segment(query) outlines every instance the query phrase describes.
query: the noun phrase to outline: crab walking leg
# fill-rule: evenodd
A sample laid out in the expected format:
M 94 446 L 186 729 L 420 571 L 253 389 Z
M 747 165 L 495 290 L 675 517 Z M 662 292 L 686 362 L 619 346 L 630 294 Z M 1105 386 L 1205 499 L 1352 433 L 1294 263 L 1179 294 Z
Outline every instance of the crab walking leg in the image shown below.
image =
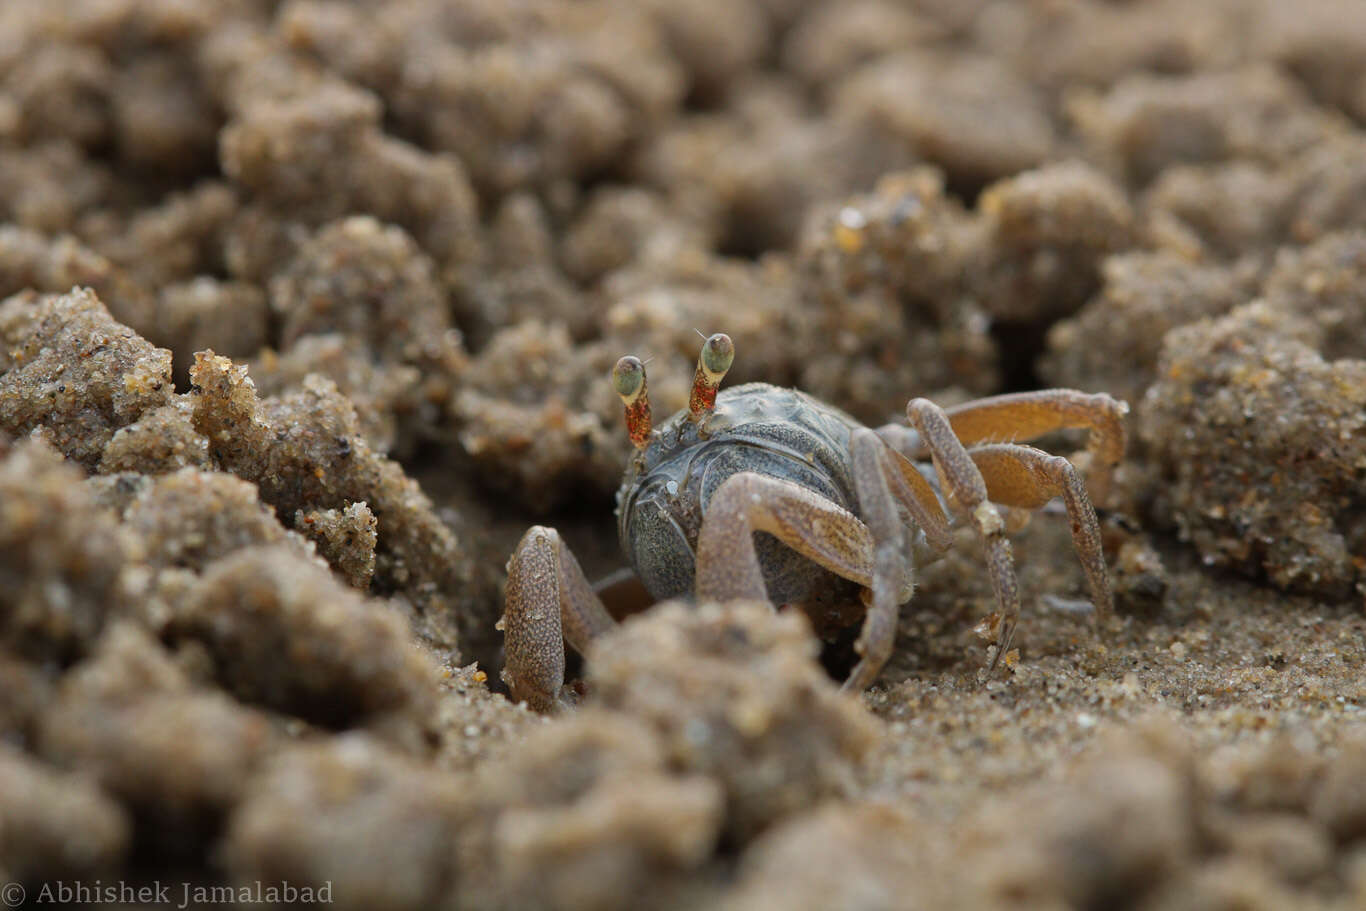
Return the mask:
M 504 631 L 506 658 L 502 678 L 510 687 L 514 701 L 525 700 L 534 711 L 551 712 L 560 705 L 565 665 L 564 641 L 582 653 L 591 639 L 615 625 L 591 587 L 575 557 L 552 527 L 532 526 L 521 539 L 509 563 L 504 615 L 498 626 Z
M 837 574 L 866 586 L 871 584 L 873 540 L 867 527 L 855 515 L 820 495 L 791 482 L 751 472 L 739 472 L 724 480 L 711 497 L 698 535 L 695 587 L 698 600 L 769 600 L 753 539 L 754 532 L 765 531 L 810 560 Z
M 991 656 L 987 671 L 991 672 L 1010 646 L 1018 620 L 1020 599 L 1011 546 L 1005 534 L 1005 523 L 996 507 L 989 502 L 984 478 L 965 447 L 955 434 L 943 409 L 926 399 L 918 398 L 907 404 L 907 414 L 910 424 L 920 435 L 941 478 L 943 488 L 951 503 L 970 519 L 983 542 L 986 553 L 989 575 L 1002 616 L 995 651 Z
M 1113 601 L 1106 570 L 1098 521 L 1080 473 L 1068 460 L 1032 447 L 1008 444 L 996 444 L 969 449 L 970 456 L 982 474 L 991 500 L 1000 504 L 1028 509 L 1037 509 L 1055 496 L 1062 496 L 1069 519 L 1074 546 L 1087 577 L 1098 622 L 1107 619 L 1113 612 Z
M 926 457 L 924 446 L 919 434 L 912 429 L 902 424 L 893 423 L 880 426 L 875 431 L 891 449 L 909 462 L 913 463 Z
M 892 494 L 908 511 L 926 537 L 931 547 L 942 554 L 952 546 L 952 529 L 938 497 L 933 488 L 916 466 L 900 453 L 886 444 L 886 439 L 880 429 L 873 432 L 884 445 L 878 448 L 880 460 L 886 467 L 885 473 L 892 489 Z
M 896 458 L 874 431 L 862 427 L 852 434 L 850 442 L 851 470 L 862 518 L 873 538 L 873 569 L 871 583 L 871 602 L 855 649 L 861 658 L 842 687 L 847 691 L 861 692 L 873 683 L 892 653 L 903 590 L 909 598 L 912 578 L 904 532 L 889 481 L 893 474 L 905 484 L 891 458 Z
M 1129 409 L 1126 403 L 1103 393 L 1090 394 L 1071 389 L 1046 389 L 1042 390 L 1005 394 L 971 401 L 944 410 L 956 437 L 967 446 L 980 443 L 1023 442 L 1063 428 L 1083 428 L 1088 430 L 1086 450 L 1091 454 L 1090 482 L 1098 501 L 1105 502 L 1112 473 L 1123 457 L 1126 439 L 1123 418 Z

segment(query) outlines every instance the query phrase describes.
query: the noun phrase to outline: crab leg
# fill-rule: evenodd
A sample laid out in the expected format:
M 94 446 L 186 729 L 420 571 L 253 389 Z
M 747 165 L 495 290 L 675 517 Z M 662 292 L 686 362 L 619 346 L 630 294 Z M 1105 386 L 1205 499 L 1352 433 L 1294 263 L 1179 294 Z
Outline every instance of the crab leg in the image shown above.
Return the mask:
M 851 434 L 850 449 L 853 481 L 863 517 L 874 539 L 874 568 L 869 609 L 855 647 L 861 658 L 842 688 L 857 692 L 871 686 L 893 650 L 899 606 L 909 600 L 913 590 L 914 565 L 897 505 L 903 506 L 935 551 L 946 551 L 952 542 L 949 520 L 932 487 L 915 466 L 887 445 L 880 432 L 862 428 Z
M 906 508 L 919 527 L 923 530 L 929 543 L 934 550 L 941 552 L 947 551 L 952 544 L 952 533 L 949 521 L 934 489 L 913 463 L 889 446 L 880 431 L 872 431 L 882 446 L 876 447 L 881 465 L 891 486 L 892 493 L 896 500 Z
M 1104 394 L 1090 394 L 1070 389 L 1046 389 L 994 396 L 971 401 L 943 410 L 955 434 L 966 447 L 981 443 L 1023 442 L 1063 428 L 1083 428 L 1089 430 L 1086 451 L 1091 454 L 1090 483 L 1097 502 L 1105 502 L 1113 469 L 1122 460 L 1126 437 L 1123 420 L 1129 405 Z M 877 432 L 895 450 L 913 461 L 927 456 L 924 439 L 914 430 L 895 423 L 878 428 Z
M 944 410 L 926 399 L 916 398 L 907 405 L 908 420 L 926 447 L 940 476 L 943 490 L 951 505 L 969 518 L 982 540 L 986 552 L 988 571 L 1001 615 L 998 637 L 987 670 L 991 671 L 1010 646 L 1018 620 L 1020 599 L 1011 545 L 1006 535 L 1005 523 L 996 507 L 988 500 L 987 487 L 981 472 L 961 440 L 956 435 Z
M 726 479 L 711 496 L 700 530 L 696 553 L 696 593 L 699 600 L 769 600 L 753 539 L 754 532 L 766 531 L 812 561 L 841 576 L 866 586 L 871 584 L 873 540 L 868 528 L 856 516 L 828 499 L 790 481 L 750 472 L 739 472 Z
M 905 473 L 894 460 L 898 458 L 872 430 L 860 429 L 850 438 L 853 475 L 863 521 L 836 504 L 793 483 L 754 473 L 740 472 L 727 479 L 711 497 L 699 536 L 696 566 L 698 599 L 768 599 L 753 540 L 755 531 L 767 531 L 804 556 L 835 573 L 871 590 L 871 604 L 856 646 L 861 658 L 843 687 L 856 693 L 870 686 L 890 656 L 894 641 L 899 605 L 909 598 L 914 584 L 909 550 L 897 505 L 900 501 L 929 531 L 931 542 L 947 541 L 949 523 L 927 483 L 907 464 Z M 924 490 L 913 490 L 912 474 Z
M 1097 501 L 1104 502 L 1108 494 L 1112 471 L 1122 459 L 1125 447 L 1123 417 L 1128 411 L 1128 404 L 1103 393 L 1090 394 L 1070 389 L 1046 389 L 1000 395 L 972 401 L 944 410 L 955 435 L 966 445 L 1026 441 L 1063 428 L 1084 428 L 1088 430 L 1086 451 L 1091 454 L 1090 485 L 1095 492 Z
M 873 537 L 873 572 L 870 586 L 871 600 L 855 649 L 861 658 L 842 687 L 847 691 L 860 692 L 870 686 L 889 658 L 893 649 L 903 582 L 910 588 L 913 579 L 903 529 L 889 483 L 893 474 L 889 460 L 894 457 L 873 431 L 861 428 L 852 434 L 850 444 L 852 474 L 862 516 Z M 895 477 L 903 486 L 907 482 L 897 471 Z
M 564 641 L 582 653 L 591 639 L 615 625 L 583 573 L 575 557 L 553 528 L 534 526 L 521 539 L 509 563 L 504 614 L 497 627 L 504 631 L 506 656 L 502 679 L 509 685 L 514 701 L 525 700 L 532 709 L 543 712 L 554 711 L 562 702 L 565 664 Z
M 1062 496 L 1070 521 L 1073 543 L 1088 580 L 1098 620 L 1103 620 L 1113 613 L 1112 595 L 1107 576 L 1098 522 L 1080 474 L 1068 460 L 1031 447 L 1009 444 L 997 444 L 973 448 L 969 454 L 983 475 L 990 500 L 1004 505 L 1034 510 L 1056 496 Z

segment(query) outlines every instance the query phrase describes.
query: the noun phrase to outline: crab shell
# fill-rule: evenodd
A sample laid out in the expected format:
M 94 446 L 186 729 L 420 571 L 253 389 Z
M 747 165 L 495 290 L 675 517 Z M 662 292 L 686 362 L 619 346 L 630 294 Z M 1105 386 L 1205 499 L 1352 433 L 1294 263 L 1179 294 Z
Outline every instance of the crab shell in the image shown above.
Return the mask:
M 712 417 L 700 423 L 692 421 L 687 410 L 678 412 L 657 430 L 649 444 L 629 465 L 617 496 L 618 529 L 623 549 L 641 582 L 657 600 L 692 596 L 694 584 L 695 551 L 702 520 L 712 495 L 731 474 L 748 471 L 786 480 L 817 493 L 856 515 L 858 510 L 848 459 L 850 434 L 862 424 L 848 414 L 800 392 L 763 383 L 752 383 L 720 391 Z M 763 532 L 756 535 L 756 548 L 770 600 L 779 603 L 813 603 L 857 600 L 858 585 L 824 569 Z

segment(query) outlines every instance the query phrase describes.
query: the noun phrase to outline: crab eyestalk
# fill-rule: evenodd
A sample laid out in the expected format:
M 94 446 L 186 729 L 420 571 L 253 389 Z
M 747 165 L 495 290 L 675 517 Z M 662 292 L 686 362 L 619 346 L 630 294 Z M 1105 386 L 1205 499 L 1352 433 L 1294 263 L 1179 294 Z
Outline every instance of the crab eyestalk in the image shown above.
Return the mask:
M 642 362 L 634 356 L 625 356 L 618 360 L 611 372 L 611 379 L 614 390 L 624 403 L 625 419 L 629 436 L 636 449 L 643 449 L 648 445 L 652 430 L 652 417 L 649 402 L 645 370 Z
M 696 423 L 713 414 L 718 389 L 734 358 L 734 347 L 729 335 L 718 333 L 706 339 L 699 356 L 689 403 L 690 419 Z

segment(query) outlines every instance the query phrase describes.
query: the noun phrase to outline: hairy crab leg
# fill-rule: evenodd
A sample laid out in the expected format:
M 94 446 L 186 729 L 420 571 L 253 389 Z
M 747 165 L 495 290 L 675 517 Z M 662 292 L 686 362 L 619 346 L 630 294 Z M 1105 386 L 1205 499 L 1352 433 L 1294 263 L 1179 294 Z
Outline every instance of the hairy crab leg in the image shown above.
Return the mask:
M 930 545 L 935 551 L 946 552 L 952 545 L 952 532 L 949 520 L 934 489 L 915 465 L 899 452 L 886 445 L 886 441 L 880 430 L 872 432 L 884 446 L 879 447 L 879 457 L 891 486 L 893 495 L 908 511 L 919 527 L 923 530 Z
M 900 605 L 908 601 L 913 593 L 914 573 L 913 556 L 896 506 L 901 505 L 924 534 L 933 549 L 943 552 L 952 544 L 950 523 L 933 488 L 912 463 L 888 445 L 880 432 L 862 428 L 851 434 L 850 449 L 853 479 L 863 518 L 875 540 L 873 582 L 869 610 L 855 648 L 861 658 L 842 688 L 858 692 L 872 685 L 893 650 Z
M 697 543 L 695 588 L 698 600 L 769 599 L 752 536 L 759 531 L 769 532 L 797 552 L 834 573 L 868 587 L 872 579 L 873 538 L 866 526 L 852 513 L 824 497 L 793 482 L 751 472 L 739 472 L 726 479 L 713 494 L 707 506 Z
M 1011 545 L 1006 535 L 1005 522 L 997 509 L 988 499 L 985 480 L 962 441 L 956 436 L 944 410 L 926 399 L 918 398 L 907 404 L 907 419 L 923 441 L 941 478 L 941 485 L 951 505 L 969 518 L 984 544 L 989 575 L 1001 615 L 1000 630 L 986 671 L 991 672 L 1011 645 L 1019 615 L 1020 598 Z
M 1055 496 L 1061 496 L 1069 518 L 1074 546 L 1087 577 L 1098 621 L 1105 621 L 1113 612 L 1113 599 L 1107 575 L 1098 521 L 1080 473 L 1067 459 L 1030 447 L 1011 444 L 997 444 L 972 448 L 969 453 L 985 479 L 990 500 L 1004 505 L 1036 510 Z
M 927 457 L 920 435 L 912 429 L 902 424 L 893 423 L 880 426 L 875 431 L 892 450 L 910 462 L 920 461 Z
M 699 536 L 696 565 L 696 587 L 698 599 L 768 599 L 753 540 L 754 533 L 763 530 L 830 571 L 870 589 L 871 602 L 856 648 L 861 658 L 842 687 L 858 693 L 872 684 L 892 653 L 900 604 L 911 596 L 914 573 L 898 506 L 900 502 L 925 529 L 934 547 L 948 545 L 949 523 L 926 480 L 869 429 L 855 430 L 850 446 L 854 480 L 862 519 L 817 494 L 788 481 L 742 471 L 727 479 L 711 497 Z
M 1124 455 L 1126 437 L 1123 419 L 1128 410 L 1128 404 L 1103 393 L 1090 394 L 1070 389 L 1046 389 L 999 395 L 967 402 L 944 410 L 954 434 L 963 444 L 1023 442 L 1063 428 L 1083 428 L 1088 430 L 1086 451 L 1091 454 L 1090 481 L 1097 502 L 1107 502 L 1112 472 Z
M 850 449 L 852 475 L 862 517 L 873 538 L 873 570 L 870 587 L 871 599 L 855 649 L 861 657 L 842 687 L 847 691 L 861 692 L 873 683 L 892 653 L 900 604 L 909 599 L 913 585 L 912 567 L 903 528 L 891 487 L 893 474 L 902 485 L 906 483 L 889 460 L 895 457 L 873 431 L 860 427 L 851 434 Z
M 506 657 L 502 678 L 508 685 L 515 701 L 525 700 L 533 710 L 551 713 L 568 701 L 563 691 L 565 663 L 565 640 L 581 654 L 592 639 L 616 625 L 591 587 L 575 557 L 553 528 L 534 526 L 525 533 L 509 562 L 504 614 L 497 627 L 504 632 Z

